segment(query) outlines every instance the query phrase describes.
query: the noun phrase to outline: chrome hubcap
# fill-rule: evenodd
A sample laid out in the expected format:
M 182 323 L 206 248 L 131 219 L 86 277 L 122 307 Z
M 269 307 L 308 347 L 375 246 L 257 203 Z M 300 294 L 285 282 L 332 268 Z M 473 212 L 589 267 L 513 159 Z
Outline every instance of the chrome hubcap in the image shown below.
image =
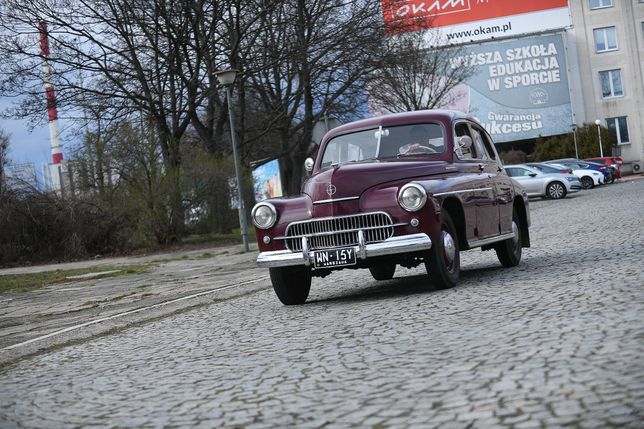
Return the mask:
M 444 231 L 442 233 L 443 243 L 443 247 L 445 258 L 450 266 L 454 261 L 456 253 L 456 246 L 453 238 L 448 232 Z
M 518 244 L 519 240 L 519 231 L 517 223 L 514 221 L 512 221 L 512 227 L 513 237 L 512 241 L 515 248 Z
M 563 193 L 563 190 L 561 186 L 562 185 L 556 184 L 552 186 L 552 197 L 556 199 L 561 197 Z

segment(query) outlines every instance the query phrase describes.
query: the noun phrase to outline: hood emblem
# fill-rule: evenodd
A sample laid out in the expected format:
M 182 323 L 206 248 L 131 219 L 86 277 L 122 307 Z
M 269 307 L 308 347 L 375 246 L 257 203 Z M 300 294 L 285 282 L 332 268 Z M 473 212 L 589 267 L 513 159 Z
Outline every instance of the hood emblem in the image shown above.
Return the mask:
M 328 185 L 326 188 L 326 192 L 329 196 L 333 196 L 337 191 L 337 187 L 332 184 L 328 184 Z

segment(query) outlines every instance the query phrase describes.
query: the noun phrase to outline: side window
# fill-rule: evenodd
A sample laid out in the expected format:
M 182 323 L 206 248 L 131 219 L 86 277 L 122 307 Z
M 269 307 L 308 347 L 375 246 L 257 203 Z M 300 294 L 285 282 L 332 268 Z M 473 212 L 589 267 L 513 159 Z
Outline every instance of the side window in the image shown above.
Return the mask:
M 522 176 L 531 176 L 529 175 L 533 173 L 531 171 L 523 168 L 519 168 L 521 169 L 518 169 L 520 173 L 519 175 Z
M 475 146 L 469 127 L 466 123 L 457 123 L 455 127 L 456 142 L 455 143 L 456 147 L 455 151 L 459 159 L 464 160 L 473 159 L 477 158 L 476 150 Z
M 490 159 L 495 160 L 496 160 L 495 152 L 493 142 L 492 142 L 490 137 L 485 131 L 481 130 L 480 131 L 481 137 L 482 137 L 485 148 Z
M 487 152 L 481 132 L 474 127 L 472 127 L 472 135 L 474 144 L 476 148 L 476 152 L 479 154 L 478 158 L 484 160 L 488 160 L 492 159 Z
M 480 128 L 476 126 L 472 126 L 472 135 L 476 149 L 479 155 L 479 159 L 490 160 L 495 159 L 494 155 L 494 151 L 488 138 L 484 131 Z
M 533 173 L 529 170 L 524 168 L 518 167 L 513 167 L 509 168 L 505 168 L 506 171 L 509 177 L 526 177 Z

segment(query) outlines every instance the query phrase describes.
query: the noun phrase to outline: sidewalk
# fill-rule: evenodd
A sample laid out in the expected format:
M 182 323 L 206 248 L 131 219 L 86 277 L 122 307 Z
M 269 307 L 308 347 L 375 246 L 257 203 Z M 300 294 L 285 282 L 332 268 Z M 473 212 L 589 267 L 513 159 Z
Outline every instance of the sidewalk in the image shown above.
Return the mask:
M 255 261 L 257 254 L 257 245 L 251 245 L 251 251 L 245 254 L 241 245 L 226 247 L 210 248 L 144 256 L 112 258 L 50 265 L 25 267 L 0 270 L 0 275 L 34 273 L 46 271 L 106 266 L 116 267 L 134 264 L 142 265 L 149 270 L 143 274 L 121 275 L 108 278 L 98 278 L 90 275 L 67 283 L 50 285 L 28 292 L 10 292 L 0 295 L 0 363 L 5 362 L 55 346 L 84 339 L 160 317 L 189 308 L 235 297 L 270 287 L 267 270 L 257 268 Z

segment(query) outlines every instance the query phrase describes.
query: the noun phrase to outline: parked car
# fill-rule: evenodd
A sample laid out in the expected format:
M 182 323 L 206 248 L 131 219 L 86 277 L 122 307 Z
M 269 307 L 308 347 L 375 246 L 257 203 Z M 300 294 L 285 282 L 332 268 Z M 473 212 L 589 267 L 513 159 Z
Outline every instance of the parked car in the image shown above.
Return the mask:
M 574 159 L 561 159 L 557 160 L 544 161 L 547 163 L 552 164 L 558 164 L 571 167 L 574 170 L 593 170 L 602 173 L 603 178 L 600 184 L 605 184 L 614 182 L 614 177 L 611 171 L 606 166 L 599 164 L 587 161 L 583 161 Z
M 307 300 L 313 276 L 324 277 L 335 270 L 368 268 L 376 280 L 392 279 L 397 265 L 410 268 L 423 264 L 436 288 L 450 288 L 458 282 L 460 271 L 460 251 L 476 248 L 494 249 L 502 265 L 508 267 L 517 265 L 521 257 L 521 248 L 530 246 L 529 228 L 530 220 L 527 194 L 516 182 L 507 176 L 489 135 L 481 125 L 472 118 L 454 111 L 419 111 L 372 118 L 350 123 L 329 131 L 323 138 L 315 161 L 306 160 L 313 175 L 303 184 L 303 192 L 299 197 L 269 199 L 256 204 L 251 212 L 260 252 L 257 258 L 258 266 L 269 268 L 271 281 L 277 297 L 286 305 L 301 304 Z
M 544 173 L 552 173 L 568 175 L 567 179 L 570 183 L 573 190 L 577 191 L 583 189 L 583 186 L 578 176 L 574 174 L 574 172 L 572 168 L 565 166 L 556 164 L 552 164 L 540 163 L 525 163 L 525 165 L 536 169 Z
M 584 158 L 584 161 L 589 161 L 605 165 L 610 168 L 614 169 L 616 178 L 622 178 L 621 169 L 620 171 L 623 161 L 621 157 L 596 157 L 594 158 Z
M 591 189 L 602 184 L 605 177 L 604 174 L 598 171 L 587 169 L 572 169 L 573 175 L 575 175 L 579 180 L 583 189 Z M 572 168 L 565 165 L 557 164 L 547 164 L 564 169 L 567 168 Z
M 550 164 L 538 162 L 529 162 L 524 164 L 528 166 L 536 169 L 544 173 L 553 173 L 574 175 L 572 168 L 566 166 L 555 164 Z
M 508 165 L 504 167 L 507 174 L 518 182 L 526 191 L 528 196 L 539 196 L 547 198 L 556 199 L 564 198 L 569 193 L 581 190 L 581 184 L 577 178 L 572 174 L 564 175 L 560 173 L 546 173 L 524 164 L 518 164 L 514 165 Z M 573 189 L 573 182 L 577 185 Z

